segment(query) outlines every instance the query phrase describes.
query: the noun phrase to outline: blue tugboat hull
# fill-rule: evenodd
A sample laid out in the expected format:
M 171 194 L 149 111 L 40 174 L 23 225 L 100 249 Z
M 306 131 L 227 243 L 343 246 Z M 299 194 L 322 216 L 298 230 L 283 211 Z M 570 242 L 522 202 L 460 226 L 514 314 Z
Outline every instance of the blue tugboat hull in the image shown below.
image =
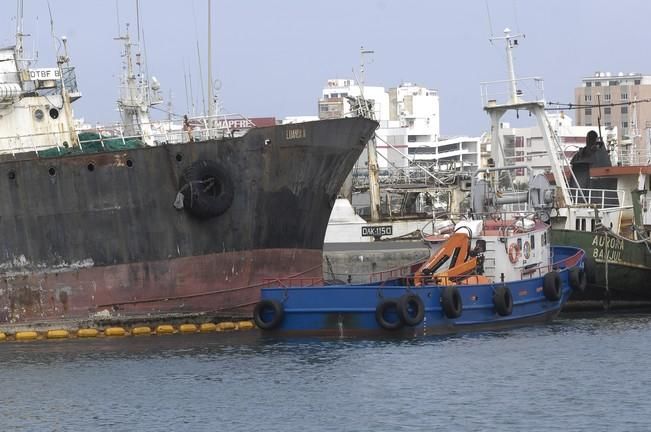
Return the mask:
M 584 252 L 579 249 L 567 247 L 554 247 L 554 265 L 526 279 L 504 283 L 475 285 L 456 285 L 461 301 L 450 313 L 449 301 L 446 309 L 444 296 L 450 298 L 446 291 L 454 288 L 437 285 L 432 285 L 417 287 L 409 286 L 409 278 L 399 278 L 371 284 L 266 288 L 262 289 L 262 300 L 269 306 L 258 311 L 263 324 L 272 322 L 271 332 L 279 334 L 316 334 L 342 336 L 379 332 L 412 335 L 443 334 L 479 330 L 503 329 L 533 323 L 550 321 L 558 314 L 572 292 L 571 271 L 575 268 L 582 271 Z M 545 273 L 556 272 L 559 278 L 559 298 L 553 301 L 544 293 Z M 496 291 L 502 285 L 506 286 L 512 298 L 512 305 L 509 310 L 500 309 L 499 300 L 495 299 Z M 412 306 L 404 304 L 407 298 L 411 299 Z M 406 323 L 404 318 L 405 312 L 409 316 Z

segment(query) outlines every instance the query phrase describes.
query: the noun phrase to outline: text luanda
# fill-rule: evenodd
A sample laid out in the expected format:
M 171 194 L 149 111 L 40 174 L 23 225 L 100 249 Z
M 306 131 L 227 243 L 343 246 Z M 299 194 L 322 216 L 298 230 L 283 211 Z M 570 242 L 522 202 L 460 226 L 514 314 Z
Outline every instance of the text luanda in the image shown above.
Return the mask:
M 592 242 L 593 250 L 593 258 L 600 261 L 621 262 L 622 258 L 621 256 L 624 249 L 624 240 L 612 237 L 607 237 L 598 235 L 594 237 Z

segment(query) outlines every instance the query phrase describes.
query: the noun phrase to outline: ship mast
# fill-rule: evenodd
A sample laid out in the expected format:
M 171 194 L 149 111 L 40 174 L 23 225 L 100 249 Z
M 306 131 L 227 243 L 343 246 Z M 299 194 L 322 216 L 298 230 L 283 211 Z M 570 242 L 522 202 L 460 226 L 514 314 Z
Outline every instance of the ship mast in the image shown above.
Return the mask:
M 369 177 L 369 187 L 370 201 L 371 219 L 374 223 L 380 220 L 380 197 L 379 174 L 377 159 L 377 148 L 374 134 L 367 144 L 368 173 Z M 362 114 L 370 118 L 374 118 L 373 111 L 367 109 L 368 106 L 364 97 L 364 79 L 365 69 L 364 56 L 375 53 L 371 50 L 365 50 L 363 46 L 360 49 L 360 81 L 359 85 L 360 89 L 361 102 L 363 106 Z
M 212 39 L 211 32 L 211 0 L 208 0 L 208 38 L 207 42 L 208 56 L 207 74 L 208 84 L 208 116 L 211 120 L 216 114 L 215 109 L 214 92 L 213 88 L 212 67 L 212 54 L 211 43 Z
M 544 110 L 545 100 L 526 101 L 521 98 L 521 93 L 517 88 L 517 81 L 514 70 L 512 51 L 518 44 L 518 38 L 524 36 L 520 34 L 512 35 L 510 29 L 506 27 L 503 37 L 494 37 L 489 40 L 505 40 L 508 75 L 509 98 L 506 104 L 499 104 L 494 100 L 487 100 L 484 109 L 489 115 L 491 120 L 491 134 L 492 152 L 496 166 L 506 166 L 504 158 L 504 148 L 501 138 L 501 118 L 509 110 L 525 110 L 530 112 L 536 119 L 551 162 L 551 168 L 560 194 L 565 203 L 570 204 L 571 200 L 568 188 L 568 182 L 559 159 L 560 145 L 557 141 L 549 121 Z

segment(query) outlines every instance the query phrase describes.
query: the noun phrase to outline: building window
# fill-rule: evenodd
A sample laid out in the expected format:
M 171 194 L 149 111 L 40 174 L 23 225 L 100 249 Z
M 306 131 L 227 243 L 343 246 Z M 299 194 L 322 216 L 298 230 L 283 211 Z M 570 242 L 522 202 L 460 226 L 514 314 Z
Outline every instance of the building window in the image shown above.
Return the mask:
M 621 113 L 624 114 L 628 113 L 628 107 L 626 106 L 622 106 L 621 109 Z
M 608 115 L 611 114 L 611 108 L 609 107 L 605 107 L 604 110 L 604 114 Z
M 417 141 L 417 137 L 414 135 L 408 135 L 408 142 L 415 142 Z
M 635 79 L 634 82 L 635 85 L 639 85 L 641 84 L 641 80 L 639 79 Z
M 591 101 L 591 95 L 585 95 L 584 97 L 584 101 L 588 102 Z
M 622 124 L 622 128 L 628 128 L 628 121 L 623 121 Z
M 615 86 L 619 85 L 619 82 L 617 81 L 609 81 L 609 86 Z
M 611 96 L 609 93 L 604 95 L 604 99 L 605 101 L 609 101 L 611 100 Z
M 591 108 L 586 108 L 584 112 L 585 115 L 587 116 L 592 114 L 592 112 Z
M 598 82 L 595 82 L 595 86 L 597 87 L 601 86 L 601 82 L 600 81 L 596 81 Z
M 591 87 L 592 86 L 592 82 L 589 81 L 585 83 L 586 88 L 587 87 Z
M 628 94 L 626 92 L 622 92 L 621 95 L 621 99 L 623 100 L 627 100 L 628 98 Z

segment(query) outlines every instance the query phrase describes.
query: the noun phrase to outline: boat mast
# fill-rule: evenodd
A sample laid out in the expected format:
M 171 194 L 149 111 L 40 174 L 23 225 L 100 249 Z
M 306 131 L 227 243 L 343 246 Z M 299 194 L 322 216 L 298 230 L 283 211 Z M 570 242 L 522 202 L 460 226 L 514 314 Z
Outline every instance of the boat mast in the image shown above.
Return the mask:
M 375 138 L 375 133 L 373 137 L 368 141 L 367 146 L 368 171 L 369 179 L 370 208 L 371 212 L 371 219 L 374 223 L 380 220 L 380 197 L 379 174 L 377 159 L 377 148 Z M 367 110 L 368 106 L 364 97 L 364 79 L 365 69 L 364 56 L 375 53 L 371 50 L 365 50 L 363 46 L 360 49 L 360 81 L 359 85 L 360 89 L 361 102 L 363 105 L 363 110 L 362 115 L 370 118 L 374 117 L 372 110 Z
M 208 65 L 207 64 L 208 96 L 208 117 L 212 119 L 215 114 L 215 107 L 212 72 L 212 55 L 211 42 L 212 38 L 211 33 L 211 0 L 208 0 L 208 39 L 207 43 L 208 55 L 207 59 Z
M 510 110 L 527 110 L 536 118 L 551 164 L 551 168 L 561 197 L 567 205 L 571 204 L 568 183 L 559 159 L 560 144 L 556 142 L 553 130 L 544 110 L 545 103 L 543 98 L 533 101 L 526 101 L 521 98 L 521 93 L 517 88 L 517 81 L 514 70 L 512 51 L 518 44 L 518 39 L 522 34 L 512 35 L 510 29 L 506 27 L 503 37 L 494 37 L 489 40 L 505 40 L 508 73 L 509 97 L 507 104 L 499 104 L 494 100 L 487 100 L 485 108 L 491 119 L 491 142 L 493 146 L 492 152 L 497 166 L 506 166 L 504 159 L 504 148 L 501 140 L 500 121 L 503 115 Z

